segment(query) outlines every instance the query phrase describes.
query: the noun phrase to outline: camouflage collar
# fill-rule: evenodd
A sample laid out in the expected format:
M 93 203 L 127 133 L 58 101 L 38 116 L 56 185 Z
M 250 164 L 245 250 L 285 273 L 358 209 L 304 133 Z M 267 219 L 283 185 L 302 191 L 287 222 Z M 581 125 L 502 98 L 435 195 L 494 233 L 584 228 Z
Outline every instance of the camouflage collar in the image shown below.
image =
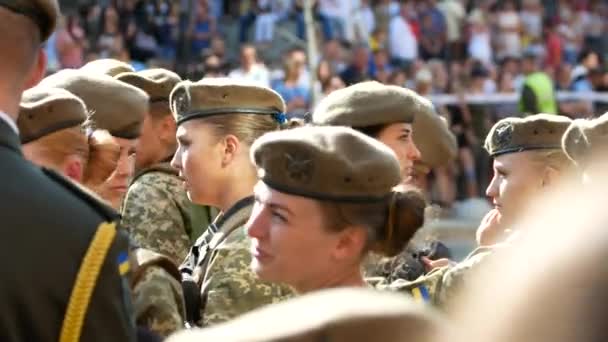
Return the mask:
M 248 220 L 252 210 L 254 202 L 254 196 L 250 196 L 240 200 L 224 213 L 220 213 L 210 227 L 215 233 L 209 245 L 210 249 L 213 250 L 235 230 L 244 225 Z

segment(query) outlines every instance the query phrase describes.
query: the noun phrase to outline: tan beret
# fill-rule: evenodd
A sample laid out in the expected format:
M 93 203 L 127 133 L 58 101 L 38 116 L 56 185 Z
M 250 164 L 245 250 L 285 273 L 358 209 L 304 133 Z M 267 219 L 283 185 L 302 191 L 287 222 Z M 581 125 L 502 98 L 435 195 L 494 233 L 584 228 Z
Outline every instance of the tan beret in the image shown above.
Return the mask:
M 326 341 L 347 341 L 351 342 L 368 341 L 394 342 L 401 341 L 429 341 L 446 323 L 433 311 L 400 294 L 363 288 L 340 288 L 319 291 L 297 297 L 250 312 L 234 320 L 205 329 L 198 329 L 180 332 L 170 337 L 168 342 L 209 341 L 235 342 L 240 341 L 258 342 L 265 341 L 301 342 Z
M 497 156 L 502 154 L 527 151 L 528 150 L 561 149 L 562 136 L 572 121 L 572 120 L 564 116 L 545 114 L 536 114 L 525 118 L 511 117 L 503 119 L 496 123 L 491 129 L 486 138 L 485 144 L 485 148 L 491 156 Z
M 139 137 L 144 117 L 149 108 L 148 95 L 142 90 L 108 76 L 85 73 L 79 70 L 63 70 L 44 79 L 40 85 L 66 89 L 82 99 L 86 105 L 97 128 L 108 130 L 113 136 L 128 139 L 133 139 Z
M 150 96 L 150 102 L 154 102 L 169 101 L 170 94 L 176 84 L 180 82 L 181 78 L 175 73 L 165 69 L 158 68 L 156 69 L 149 69 L 138 72 L 128 72 L 118 74 L 115 78 L 121 81 L 132 85 L 145 91 Z
M 59 4 L 57 0 L 0 0 L 0 6 L 8 9 L 14 12 L 29 17 L 39 28 L 42 42 L 46 41 L 56 27 L 58 17 L 60 13 Z
M 350 202 L 370 202 L 385 199 L 391 192 L 392 188 L 400 183 L 401 178 L 399 164 L 392 150 L 380 142 L 350 128 L 344 127 L 310 126 L 268 133 L 255 141 L 251 149 L 251 158 L 257 169 L 259 178 L 270 187 L 282 192 L 317 199 Z
M 77 97 L 66 90 L 54 88 L 35 87 L 25 91 L 22 96 L 17 124 L 19 129 L 22 144 L 25 144 L 57 131 L 68 128 L 82 125 L 87 120 L 87 110 L 85 104 Z
M 107 75 L 113 77 L 121 73 L 130 72 L 135 72 L 135 69 L 130 65 L 124 62 L 114 59 L 107 58 L 109 59 L 99 59 L 88 63 L 79 69 L 87 73 L 102 74 Z
M 173 89 L 170 99 L 170 106 L 178 125 L 188 120 L 226 114 L 250 114 L 273 115 L 282 123 L 286 106 L 280 95 L 270 88 L 240 82 L 227 78 L 205 78 L 197 82 L 182 81 Z
M 608 148 L 608 112 L 599 117 L 591 120 L 578 119 L 573 121 L 564 134 L 562 142 L 563 149 L 566 155 L 575 163 L 580 166 L 586 166 L 592 157 L 598 154 L 598 152 L 605 152 Z
M 433 107 L 429 100 L 422 97 L 413 91 L 405 88 L 384 84 L 374 81 L 360 83 L 332 92 L 319 103 L 312 115 L 312 123 L 320 125 L 338 125 L 358 128 L 404 122 L 410 124 L 419 113 L 434 113 Z
M 458 150 L 456 138 L 449 128 L 445 119 L 434 112 L 419 112 L 413 124 L 413 136 L 414 142 L 420 152 L 421 156 L 420 162 L 431 168 L 442 166 L 447 164 L 456 157 Z

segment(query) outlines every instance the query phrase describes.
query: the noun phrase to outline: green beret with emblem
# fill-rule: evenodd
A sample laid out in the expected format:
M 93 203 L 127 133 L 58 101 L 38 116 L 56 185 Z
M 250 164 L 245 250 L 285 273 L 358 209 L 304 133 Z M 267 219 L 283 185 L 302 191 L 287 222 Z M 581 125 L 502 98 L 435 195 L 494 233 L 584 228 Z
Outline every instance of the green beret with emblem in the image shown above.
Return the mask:
M 259 179 L 272 188 L 281 192 L 318 199 L 351 202 L 371 202 L 386 199 L 391 193 L 392 188 L 400 183 L 401 177 L 399 164 L 392 150 L 380 142 L 350 128 L 345 127 L 309 126 L 282 131 L 270 132 L 255 141 L 251 149 L 251 158 L 257 169 Z
M 135 69 L 131 65 L 121 61 L 114 59 L 106 58 L 108 59 L 100 59 L 92 61 L 86 64 L 79 69 L 88 73 L 101 74 L 111 76 L 113 77 L 119 74 L 129 72 L 135 72 Z
M 0 7 L 3 7 L 13 12 L 27 17 L 33 21 L 39 28 L 40 32 L 41 41 L 46 41 L 56 27 L 58 17 L 60 13 L 59 4 L 57 0 L 0 0 Z
M 149 69 L 137 72 L 129 72 L 121 73 L 115 76 L 116 79 L 134 86 L 144 91 L 149 95 L 151 103 L 164 101 L 168 102 L 171 92 L 177 83 L 181 82 L 181 78 L 175 73 L 165 69 L 157 68 L 155 69 Z
M 204 118 L 217 115 L 234 114 L 247 114 L 270 115 L 276 118 L 279 123 L 285 123 L 285 103 L 279 94 L 270 88 L 236 81 L 228 78 L 205 78 L 197 82 L 183 81 L 176 85 L 170 96 L 170 107 L 178 125 L 190 120 Z
M 360 83 L 332 92 L 319 103 L 312 115 L 312 123 L 319 125 L 346 126 L 358 128 L 397 123 L 412 123 L 415 117 L 422 114 L 429 115 L 435 112 L 431 102 L 413 91 L 405 88 L 391 85 L 385 85 L 375 81 L 369 81 Z
M 55 88 L 34 87 L 25 91 L 22 96 L 17 123 L 19 130 L 22 144 L 26 144 L 42 137 L 63 129 L 80 126 L 87 120 L 87 110 L 85 104 L 77 97 L 66 90 Z
M 531 150 L 542 150 L 561 149 L 561 143 L 563 134 L 569 126 L 572 120 L 564 116 L 548 114 L 536 114 L 524 118 L 512 117 L 506 118 L 501 120 L 494 125 L 489 132 L 485 141 L 485 148 L 491 156 L 495 157 L 503 154 L 521 152 Z
M 142 90 L 106 75 L 85 73 L 80 70 L 65 69 L 46 78 L 41 82 L 42 86 L 62 88 L 67 90 L 82 99 L 91 114 L 91 119 L 97 128 L 109 131 L 112 136 L 127 139 L 134 139 L 139 137 L 144 118 L 149 108 L 149 96 Z
M 592 120 L 584 119 L 578 119 L 573 121 L 564 134 L 562 142 L 563 149 L 568 158 L 578 165 L 583 167 L 592 160 L 590 158 L 597 157 L 608 149 L 608 112 L 601 116 Z

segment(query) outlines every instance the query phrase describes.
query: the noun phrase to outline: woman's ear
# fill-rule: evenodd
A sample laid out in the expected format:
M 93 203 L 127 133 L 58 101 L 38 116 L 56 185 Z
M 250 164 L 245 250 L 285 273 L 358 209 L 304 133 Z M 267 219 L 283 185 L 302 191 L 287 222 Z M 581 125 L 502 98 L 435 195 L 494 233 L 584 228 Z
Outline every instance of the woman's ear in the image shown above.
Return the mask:
M 78 183 L 82 183 L 84 174 L 84 167 L 82 160 L 77 156 L 70 156 L 66 161 L 63 168 L 63 173 L 69 178 L 74 181 Z
M 333 255 L 336 260 L 342 260 L 362 255 L 367 241 L 367 234 L 364 228 L 352 226 L 354 227 L 349 227 L 337 233 L 337 240 Z
M 560 173 L 556 168 L 549 166 L 544 169 L 542 177 L 542 188 L 554 185 L 558 180 Z
M 236 136 L 229 134 L 223 140 L 223 146 L 222 167 L 229 165 L 236 157 L 239 151 L 240 147 L 240 141 Z

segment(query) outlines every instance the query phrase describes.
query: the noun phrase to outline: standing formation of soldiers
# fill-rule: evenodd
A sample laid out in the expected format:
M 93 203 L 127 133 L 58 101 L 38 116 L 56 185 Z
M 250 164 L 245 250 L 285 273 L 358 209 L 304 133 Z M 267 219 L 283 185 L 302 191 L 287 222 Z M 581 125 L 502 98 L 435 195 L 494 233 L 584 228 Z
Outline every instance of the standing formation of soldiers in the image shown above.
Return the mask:
M 0 289 L 0 335 L 2 341 L 153 341 L 170 336 L 171 341 L 439 341 L 447 339 L 513 341 L 600 341 L 607 337 L 600 324 L 608 304 L 604 289 L 608 279 L 601 262 L 607 251 L 608 237 L 598 224 L 606 218 L 601 206 L 607 164 L 604 154 L 608 144 L 608 117 L 574 121 L 562 116 L 542 114 L 500 120 L 490 131 L 484 146 L 493 160 L 494 176 L 486 192 L 494 205 L 477 230 L 478 247 L 463 261 L 412 256 L 412 239 L 429 217 L 422 181 L 431 169 L 443 166 L 456 156 L 456 141 L 429 101 L 408 89 L 366 81 L 329 94 L 314 110 L 310 124 L 287 119 L 284 99 L 271 89 L 218 77 L 191 82 L 166 69 L 137 71 L 117 60 L 98 60 L 78 69 L 64 70 L 43 79 L 46 61 L 41 46 L 53 30 L 59 13 L 57 0 L 0 1 L 0 177 L 0 214 L 4 231 Z

